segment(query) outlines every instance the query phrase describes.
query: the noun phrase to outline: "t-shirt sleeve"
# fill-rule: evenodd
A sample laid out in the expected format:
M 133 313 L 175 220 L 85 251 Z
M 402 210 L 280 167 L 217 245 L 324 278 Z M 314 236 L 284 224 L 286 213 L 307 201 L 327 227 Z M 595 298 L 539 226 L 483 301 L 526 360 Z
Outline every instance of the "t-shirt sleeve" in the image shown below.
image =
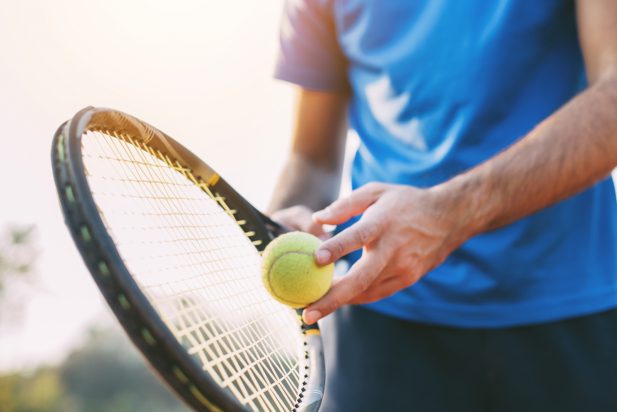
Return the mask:
M 332 9 L 331 0 L 286 0 L 280 30 L 280 48 L 275 68 L 274 78 L 291 82 L 308 89 L 323 91 L 345 91 L 349 89 L 347 78 L 347 61 L 341 49 L 337 39 L 335 22 Z

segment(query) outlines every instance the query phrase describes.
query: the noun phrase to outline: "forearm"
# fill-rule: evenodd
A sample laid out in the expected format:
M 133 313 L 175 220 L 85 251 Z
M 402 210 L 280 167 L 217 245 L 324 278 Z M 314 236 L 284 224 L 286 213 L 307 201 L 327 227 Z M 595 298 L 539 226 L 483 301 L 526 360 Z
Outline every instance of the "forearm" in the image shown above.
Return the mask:
M 321 92 L 299 89 L 295 105 L 294 129 L 292 133 L 292 148 L 275 188 L 268 210 L 269 214 L 292 206 L 302 205 L 311 210 L 321 209 L 336 199 L 339 189 L 346 134 L 346 109 L 348 96 L 342 94 Z
M 301 153 L 291 153 L 282 171 L 276 186 L 268 209 L 268 213 L 296 205 L 303 205 L 312 210 L 318 210 L 326 206 L 335 200 L 339 193 L 341 174 L 340 167 L 327 169 L 314 163 Z
M 505 151 L 477 167 L 435 188 L 435 192 L 442 201 L 458 209 L 469 236 L 505 225 L 575 194 L 607 176 L 617 164 L 617 81 L 614 77 L 596 83 L 548 118 L 525 137 Z

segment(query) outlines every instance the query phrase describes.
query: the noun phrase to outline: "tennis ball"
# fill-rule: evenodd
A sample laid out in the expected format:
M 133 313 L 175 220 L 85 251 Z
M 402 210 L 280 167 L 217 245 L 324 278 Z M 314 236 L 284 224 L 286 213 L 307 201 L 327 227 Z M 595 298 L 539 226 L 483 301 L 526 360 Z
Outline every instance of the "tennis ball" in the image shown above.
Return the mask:
M 262 279 L 265 287 L 272 296 L 278 301 L 294 308 L 303 308 L 318 300 L 328 292 L 332 282 L 334 268 L 333 264 L 318 266 L 314 260 L 314 253 L 321 243 L 318 238 L 310 234 L 302 232 L 290 232 L 282 235 L 273 240 L 265 249 L 262 256 Z

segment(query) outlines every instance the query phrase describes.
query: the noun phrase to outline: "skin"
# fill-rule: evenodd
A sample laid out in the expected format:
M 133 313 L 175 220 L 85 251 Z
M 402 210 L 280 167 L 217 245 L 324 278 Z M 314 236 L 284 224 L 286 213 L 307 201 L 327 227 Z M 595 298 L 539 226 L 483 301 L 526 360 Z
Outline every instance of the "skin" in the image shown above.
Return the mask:
M 275 188 L 272 199 L 267 211 L 273 219 L 292 229 L 308 232 L 323 238 L 327 236 L 320 225 L 312 219 L 312 212 L 330 205 L 337 197 L 341 178 L 346 134 L 346 123 L 345 116 L 348 97 L 342 94 L 327 93 L 300 89 L 297 94 L 296 99 L 291 152 Z
M 308 179 L 309 171 L 303 170 L 305 185 L 287 186 L 279 184 L 276 190 L 294 199 L 293 204 L 284 200 L 271 204 L 272 217 L 291 227 L 323 236 L 322 224 L 341 224 L 353 216 L 363 214 L 359 222 L 324 242 L 316 254 L 317 264 L 327 264 L 356 249 L 365 248 L 362 258 L 352 266 L 346 276 L 336 281 L 327 295 L 304 310 L 304 321 L 311 324 L 344 305 L 374 302 L 412 285 L 429 271 L 442 263 L 452 251 L 473 236 L 505 225 L 573 195 L 608 176 L 617 165 L 617 2 L 610 0 L 579 0 L 576 5 L 579 36 L 590 86 L 545 120 L 511 147 L 476 167 L 442 184 L 426 189 L 391 184 L 371 183 L 328 205 L 323 204 L 333 193 L 321 194 L 321 205 L 307 198 L 317 192 L 328 191 Z M 295 129 L 292 155 L 309 159 L 314 174 L 330 171 L 330 176 L 339 178 L 342 160 L 340 127 L 343 121 L 331 113 L 343 115 L 346 99 L 343 95 L 300 91 L 296 125 L 304 130 Z M 331 115 L 309 125 L 308 119 L 322 119 L 325 106 Z M 311 215 L 311 210 L 322 209 Z

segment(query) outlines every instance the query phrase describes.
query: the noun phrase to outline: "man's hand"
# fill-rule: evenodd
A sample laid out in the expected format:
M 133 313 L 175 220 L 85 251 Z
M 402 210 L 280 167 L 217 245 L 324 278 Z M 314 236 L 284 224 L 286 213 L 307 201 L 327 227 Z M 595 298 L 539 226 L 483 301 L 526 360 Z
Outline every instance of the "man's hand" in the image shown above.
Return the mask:
M 310 233 L 322 239 L 323 240 L 327 238 L 327 234 L 324 231 L 322 225 L 316 222 L 312 217 L 312 212 L 308 207 L 301 205 L 297 205 L 284 209 L 278 210 L 270 215 L 271 219 L 291 230 L 297 230 Z
M 322 265 L 330 263 L 355 250 L 365 248 L 362 258 L 353 265 L 346 276 L 335 281 L 330 291 L 322 299 L 306 308 L 304 315 L 305 322 L 311 324 L 346 304 L 356 304 L 372 302 L 381 299 L 415 283 L 430 270 L 443 262 L 450 253 L 471 235 L 465 230 L 463 217 L 458 211 L 465 209 L 443 199 L 437 190 L 413 188 L 409 186 L 372 183 L 360 188 L 347 197 L 336 201 L 331 205 L 313 215 L 316 224 L 340 224 L 357 215 L 363 214 L 360 221 L 323 243 L 316 253 L 316 262 Z

